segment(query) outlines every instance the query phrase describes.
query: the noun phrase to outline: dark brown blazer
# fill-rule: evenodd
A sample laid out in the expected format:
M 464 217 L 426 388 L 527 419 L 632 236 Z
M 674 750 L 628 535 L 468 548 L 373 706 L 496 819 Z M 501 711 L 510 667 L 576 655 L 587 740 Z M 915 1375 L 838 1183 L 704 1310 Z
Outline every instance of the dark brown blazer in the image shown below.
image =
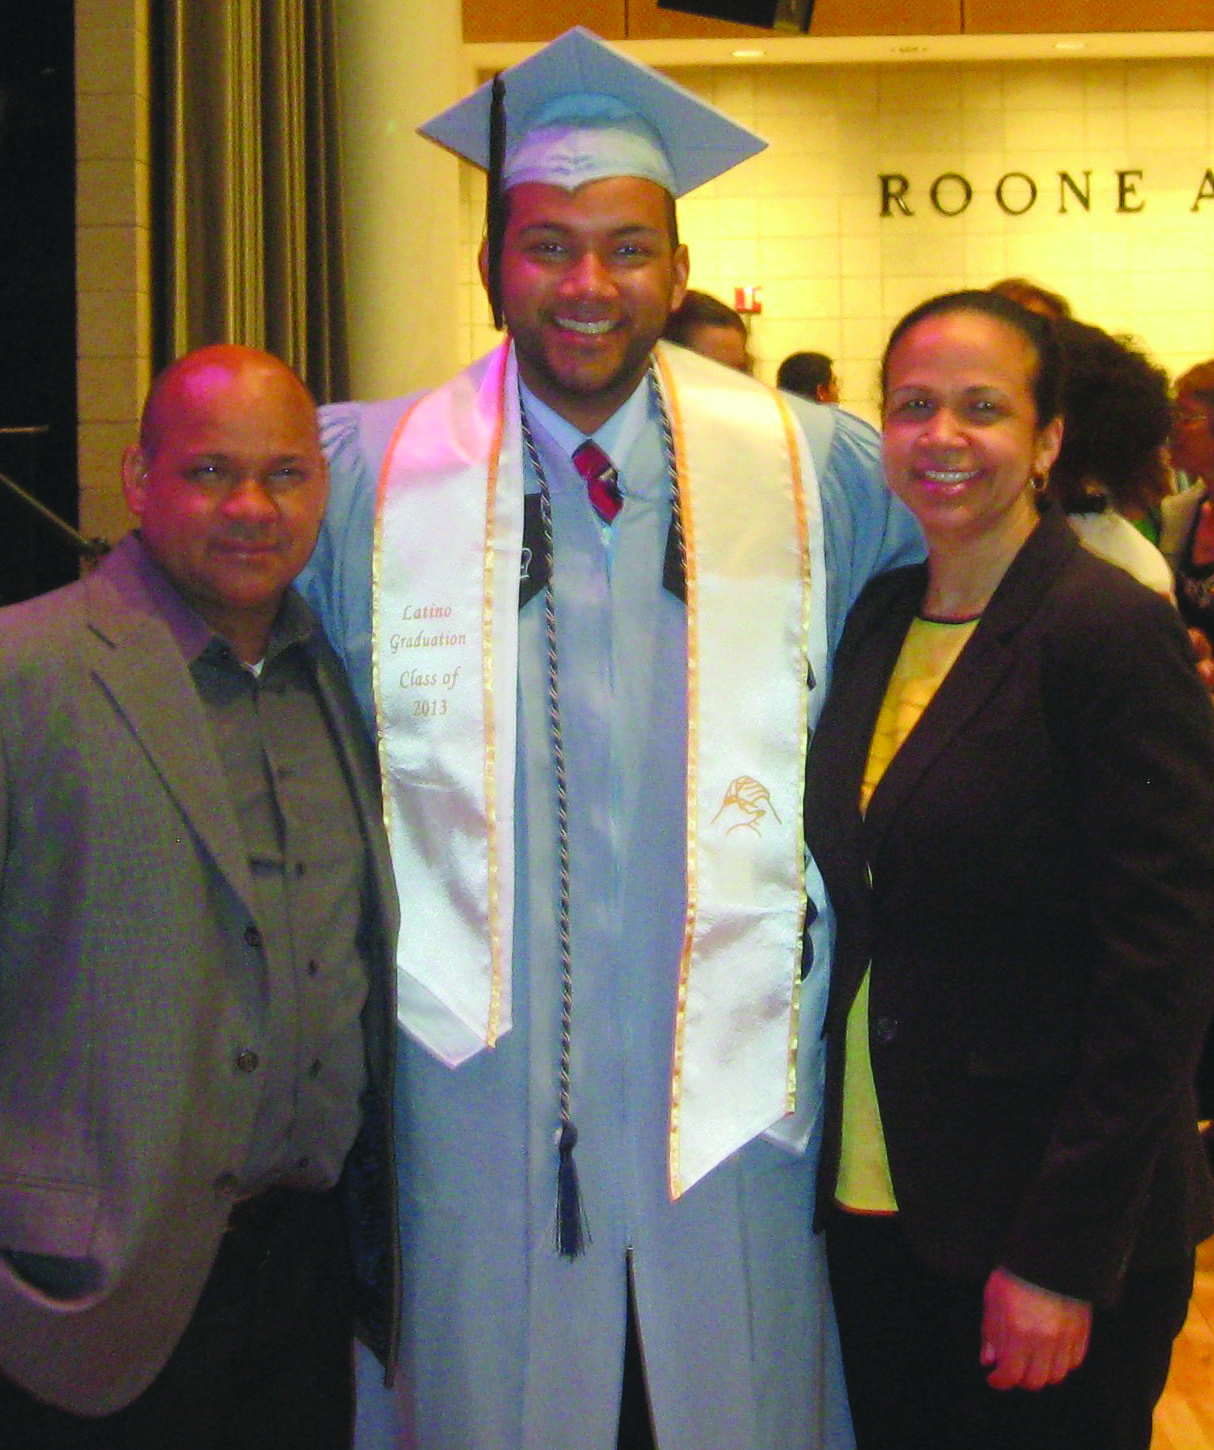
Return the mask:
M 30 1392 L 68 1411 L 99 1416 L 119 1408 L 143 1390 L 167 1358 L 191 1315 L 226 1226 L 233 1177 L 243 1165 L 260 1093 L 258 1075 L 237 1070 L 237 1054 L 263 1041 L 266 1027 L 258 926 L 246 851 L 204 710 L 176 644 L 148 594 L 128 537 L 86 581 L 0 613 L 0 1369 Z M 391 1337 L 397 1261 L 391 1124 L 396 906 L 372 753 L 337 658 L 318 637 L 315 676 L 347 770 L 371 859 L 370 990 L 364 1014 L 371 1110 L 346 1168 L 353 1246 L 359 1267 L 379 1266 L 379 1330 Z M 16 1266 L 41 1259 L 38 1288 Z
M 1031 1282 L 1104 1305 L 1114 1302 L 1126 1271 L 1153 1263 L 1176 1263 L 1214 1226 L 1211 1185 L 1196 1128 L 1193 1075 L 1214 996 L 1214 718 L 1174 607 L 1082 548 L 1060 514 L 1047 513 L 1011 566 L 967 646 L 884 775 L 862 820 L 858 794 L 873 727 L 907 628 L 925 594 L 925 567 L 898 570 L 874 581 L 855 605 L 837 656 L 831 692 L 810 751 L 805 828 L 838 918 L 830 1003 L 826 1123 L 818 1203 L 830 1203 L 837 1173 L 844 1033 L 849 1007 L 871 961 L 870 1038 L 874 1073 L 901 1222 L 918 1254 L 943 1273 L 981 1279 L 999 1263 Z

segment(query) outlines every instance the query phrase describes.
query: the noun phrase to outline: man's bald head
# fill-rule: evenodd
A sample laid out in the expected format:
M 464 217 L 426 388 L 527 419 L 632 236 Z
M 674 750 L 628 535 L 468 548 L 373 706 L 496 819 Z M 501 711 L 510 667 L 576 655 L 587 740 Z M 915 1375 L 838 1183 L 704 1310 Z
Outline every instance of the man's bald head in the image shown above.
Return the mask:
M 272 386 L 296 395 L 302 406 L 315 414 L 315 401 L 301 378 L 282 360 L 263 350 L 239 344 L 221 343 L 200 347 L 171 362 L 153 380 L 145 400 L 141 416 L 139 446 L 149 460 L 158 448 L 166 418 L 170 420 L 182 399 L 209 387 L 221 376 L 254 378 L 261 376 Z
M 284 591 L 304 566 L 315 544 L 327 495 L 327 471 L 321 451 L 315 402 L 298 376 L 280 360 L 255 348 L 220 343 L 195 350 L 170 365 L 154 381 L 143 410 L 139 445 L 128 448 L 123 460 L 124 493 L 130 510 L 140 519 L 143 543 L 188 603 L 247 660 L 260 659 Z

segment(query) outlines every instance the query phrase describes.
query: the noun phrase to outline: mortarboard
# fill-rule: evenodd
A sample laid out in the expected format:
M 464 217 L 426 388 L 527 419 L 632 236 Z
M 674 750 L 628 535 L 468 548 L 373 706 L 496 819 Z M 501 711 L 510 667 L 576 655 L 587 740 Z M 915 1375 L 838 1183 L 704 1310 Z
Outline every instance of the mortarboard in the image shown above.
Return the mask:
M 677 198 L 765 148 L 765 140 L 647 66 L 635 62 L 582 27 L 575 27 L 418 128 L 418 132 L 488 172 L 486 232 L 490 299 L 496 325 L 502 327 L 500 267 L 504 222 L 503 193 L 523 180 L 541 181 L 573 190 L 590 181 L 616 176 L 638 176 L 654 181 Z
M 644 166 L 642 140 L 652 138 L 665 154 L 670 182 L 661 182 L 677 198 L 765 148 L 765 140 L 646 65 L 629 58 L 582 27 L 575 27 L 525 60 L 503 72 L 506 116 L 505 157 L 509 185 L 511 164 L 525 138 L 536 130 L 616 131 L 624 137 L 620 169 L 580 171 L 576 159 L 568 176 L 570 186 L 605 175 L 651 175 L 647 170 L 633 170 L 633 164 Z M 421 134 L 486 170 L 490 170 L 490 119 L 493 82 L 487 82 L 470 95 L 418 128 Z M 543 179 L 529 171 L 526 179 Z

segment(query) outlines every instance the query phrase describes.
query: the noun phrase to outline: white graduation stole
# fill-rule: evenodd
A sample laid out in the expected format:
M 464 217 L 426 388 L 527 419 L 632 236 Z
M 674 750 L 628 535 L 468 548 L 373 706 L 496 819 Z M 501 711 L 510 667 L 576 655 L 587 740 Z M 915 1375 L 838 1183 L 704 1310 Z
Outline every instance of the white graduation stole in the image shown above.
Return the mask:
M 778 393 L 679 349 L 658 346 L 659 383 L 673 430 L 685 551 L 688 614 L 687 915 L 679 972 L 670 1104 L 669 1189 L 675 1198 L 736 1149 L 794 1110 L 804 887 L 802 804 L 810 677 L 824 679 L 826 642 L 821 523 L 816 478 L 803 436 Z M 514 793 L 519 582 L 523 518 L 523 464 L 513 348 L 505 344 L 409 409 L 388 448 L 380 477 L 373 570 L 374 686 L 386 813 L 403 919 L 398 955 L 400 1017 L 406 1030 L 449 1066 L 456 1066 L 509 1031 L 514 879 Z

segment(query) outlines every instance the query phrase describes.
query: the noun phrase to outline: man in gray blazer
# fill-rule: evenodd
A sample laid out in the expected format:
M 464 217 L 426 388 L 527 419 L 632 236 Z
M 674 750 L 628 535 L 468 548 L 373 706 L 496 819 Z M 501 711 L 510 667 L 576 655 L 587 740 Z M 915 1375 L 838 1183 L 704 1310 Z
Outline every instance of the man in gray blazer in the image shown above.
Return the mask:
M 291 583 L 313 549 L 328 490 L 312 399 L 290 369 L 263 352 L 223 345 L 188 354 L 156 380 L 122 471 L 127 502 L 141 523 L 85 581 L 0 613 L 0 1444 L 134 1449 L 347 1446 L 351 1419 L 351 1339 L 356 1327 L 394 1362 L 398 1258 L 391 1153 L 394 894 L 380 817 L 375 765 L 340 667 Z

